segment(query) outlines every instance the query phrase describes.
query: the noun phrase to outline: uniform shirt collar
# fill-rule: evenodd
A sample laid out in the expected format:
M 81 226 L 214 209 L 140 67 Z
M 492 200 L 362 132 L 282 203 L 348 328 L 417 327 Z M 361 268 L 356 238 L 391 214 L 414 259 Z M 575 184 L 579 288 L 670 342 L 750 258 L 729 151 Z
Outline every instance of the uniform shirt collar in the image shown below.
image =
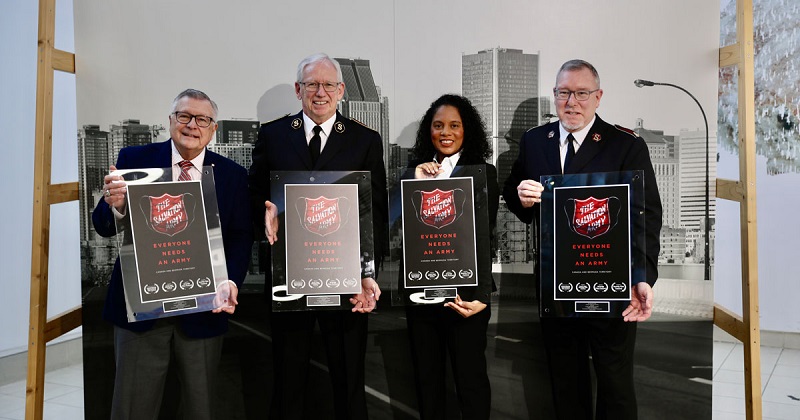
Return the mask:
M 578 131 L 572 133 L 576 143 L 574 146 L 576 151 L 579 149 L 589 132 L 594 124 L 597 117 L 596 118 L 596 114 L 589 123 L 585 127 Z M 561 124 L 559 124 L 560 136 L 560 147 L 567 147 L 567 137 L 569 133 Z
M 325 142 L 330 134 L 337 117 L 337 113 L 334 113 L 333 116 L 321 124 L 319 124 L 322 129 L 320 136 L 324 147 Z M 304 127 L 305 135 L 308 142 L 313 136 L 313 129 L 317 124 L 309 117 L 303 112 Z

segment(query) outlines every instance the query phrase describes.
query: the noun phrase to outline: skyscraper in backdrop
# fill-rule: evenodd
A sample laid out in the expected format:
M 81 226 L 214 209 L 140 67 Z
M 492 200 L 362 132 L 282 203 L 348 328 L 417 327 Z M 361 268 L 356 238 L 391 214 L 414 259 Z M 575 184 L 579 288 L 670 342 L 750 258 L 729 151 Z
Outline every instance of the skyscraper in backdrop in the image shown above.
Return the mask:
M 213 151 L 232 160 L 247 169 L 252 165 L 252 151 L 258 136 L 259 126 L 259 122 L 254 120 L 220 120 L 216 134 L 215 142 L 208 146 L 209 150 Z
M 78 142 L 80 213 L 80 227 L 82 272 L 86 274 L 85 280 L 92 282 L 107 281 L 116 256 L 116 245 L 113 238 L 103 238 L 95 233 L 91 223 L 91 212 L 100 199 L 104 175 L 108 173 L 110 165 L 115 164 L 120 150 L 125 147 L 141 145 L 152 143 L 165 128 L 161 125 L 142 125 L 138 119 L 126 119 L 117 124 L 112 124 L 107 131 L 101 130 L 99 125 L 85 125 L 77 132 Z
M 109 132 L 101 130 L 99 125 L 84 125 L 78 132 L 78 154 L 80 209 L 80 237 L 82 242 L 91 237 L 92 227 L 88 216 L 95 202 L 93 192 L 99 191 L 103 184 L 103 178 L 107 174 L 112 163 L 108 158 Z
M 259 121 L 246 119 L 219 120 L 215 141 L 208 145 L 208 149 L 232 160 L 248 170 L 252 163 L 252 151 L 257 140 L 260 125 Z M 265 245 L 264 241 L 255 241 L 251 253 L 250 265 L 248 271 L 252 275 L 257 275 L 260 280 L 266 263 L 263 259 Z
M 542 108 L 539 104 L 543 102 L 539 96 L 539 54 L 526 54 L 522 50 L 497 47 L 462 56 L 462 94 L 470 100 L 480 113 L 486 125 L 488 139 L 493 149 L 492 162 L 498 169 L 498 183 L 502 184 L 507 179 L 514 161 L 519 153 L 519 139 L 530 128 L 538 125 L 541 118 Z M 497 226 L 498 254 L 495 259 L 500 263 L 525 263 L 534 259 L 530 227 L 520 221 L 502 204 L 498 215 Z
M 345 90 L 344 98 L 339 104 L 339 110 L 343 116 L 354 119 L 379 132 L 384 142 L 384 153 L 386 153 L 389 137 L 388 97 L 381 97 L 380 87 L 375 84 L 369 60 L 361 59 L 335 58 L 341 67 Z

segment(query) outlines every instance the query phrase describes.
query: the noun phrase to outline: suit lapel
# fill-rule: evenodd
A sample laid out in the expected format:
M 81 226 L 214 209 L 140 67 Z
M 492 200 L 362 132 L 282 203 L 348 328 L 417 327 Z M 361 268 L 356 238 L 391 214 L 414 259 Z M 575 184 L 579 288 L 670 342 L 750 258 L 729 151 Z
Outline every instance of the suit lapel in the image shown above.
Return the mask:
M 542 171 L 543 174 L 551 173 L 554 174 L 561 174 L 561 163 L 559 143 L 560 137 L 559 124 L 557 121 L 550 124 L 549 128 L 546 132 L 546 136 L 544 144 L 544 150 L 545 160 L 551 170 L 549 171 Z
M 312 170 L 311 159 L 307 140 L 306 139 L 302 113 L 302 110 L 299 114 L 295 115 L 290 122 L 291 126 L 291 129 L 288 136 L 288 140 L 291 149 L 293 149 L 307 170 Z M 296 121 L 299 120 L 299 126 L 295 127 Z
M 203 166 L 213 166 L 216 162 L 216 158 L 210 150 L 206 149 L 206 150 L 203 162 Z
M 218 160 L 219 155 L 207 149 L 206 148 L 203 164 L 203 166 L 210 166 L 214 167 Z M 215 173 L 215 175 L 214 174 L 216 180 L 217 177 Z M 202 172 L 202 168 L 198 168 L 201 170 Z
M 454 168 L 450 176 L 452 178 L 462 176 L 461 174 L 463 171 L 465 166 L 478 165 L 487 163 L 480 161 L 476 162 L 468 158 L 464 158 L 463 156 L 459 160 L 457 164 Z
M 155 149 L 155 154 L 151 156 L 143 156 L 142 164 L 141 168 L 163 168 L 167 169 L 171 180 L 173 168 L 172 167 L 172 139 L 170 138 L 169 140 L 158 143 L 159 148 Z
M 157 149 L 156 154 L 151 160 L 148 156 L 148 162 L 144 163 L 147 165 L 152 165 L 152 167 L 161 168 L 172 168 L 172 139 L 160 143 L 160 147 Z

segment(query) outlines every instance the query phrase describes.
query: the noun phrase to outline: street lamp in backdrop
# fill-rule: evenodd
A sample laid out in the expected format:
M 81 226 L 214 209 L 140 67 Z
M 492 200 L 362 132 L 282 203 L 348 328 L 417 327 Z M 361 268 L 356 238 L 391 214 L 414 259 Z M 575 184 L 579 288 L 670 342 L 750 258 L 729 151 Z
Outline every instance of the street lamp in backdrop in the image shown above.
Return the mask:
M 705 251 L 704 260 L 704 280 L 710 280 L 710 224 L 709 172 L 709 132 L 707 119 L 703 108 L 695 96 L 682 87 L 674 84 L 653 82 L 646 80 L 638 79 L 634 81 L 635 87 L 656 86 L 669 86 L 683 91 L 693 99 L 700 109 L 705 123 L 705 139 L 706 143 L 705 152 L 705 213 L 704 222 L 705 228 L 704 233 Z

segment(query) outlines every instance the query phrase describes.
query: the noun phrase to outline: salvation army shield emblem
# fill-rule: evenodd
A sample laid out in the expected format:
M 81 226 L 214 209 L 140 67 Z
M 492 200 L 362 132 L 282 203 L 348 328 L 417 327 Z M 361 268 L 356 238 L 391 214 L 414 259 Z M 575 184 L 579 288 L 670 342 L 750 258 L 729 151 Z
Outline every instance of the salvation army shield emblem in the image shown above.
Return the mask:
M 189 225 L 189 215 L 186 208 L 186 203 L 183 197 L 191 194 L 182 194 L 175 196 L 166 193 L 158 197 L 148 196 L 149 202 L 149 213 L 148 222 L 150 227 L 155 231 L 162 234 L 173 236 L 185 230 Z
M 455 203 L 455 190 L 442 191 L 438 188 L 432 191 L 420 191 L 421 195 L 421 200 L 418 217 L 421 222 L 425 224 L 439 229 L 452 223 L 458 218 L 458 214 Z
M 592 197 L 583 200 L 579 199 L 574 199 L 574 211 L 571 226 L 572 230 L 576 233 L 591 239 L 607 233 L 614 224 L 611 219 L 611 213 L 609 210 L 609 198 L 599 199 Z
M 323 237 L 338 231 L 342 224 L 342 213 L 340 210 L 340 202 L 341 198 L 329 198 L 322 196 L 316 198 L 311 198 L 303 197 L 304 203 L 304 210 L 301 212 L 302 216 L 301 220 L 304 228 L 310 232 Z

